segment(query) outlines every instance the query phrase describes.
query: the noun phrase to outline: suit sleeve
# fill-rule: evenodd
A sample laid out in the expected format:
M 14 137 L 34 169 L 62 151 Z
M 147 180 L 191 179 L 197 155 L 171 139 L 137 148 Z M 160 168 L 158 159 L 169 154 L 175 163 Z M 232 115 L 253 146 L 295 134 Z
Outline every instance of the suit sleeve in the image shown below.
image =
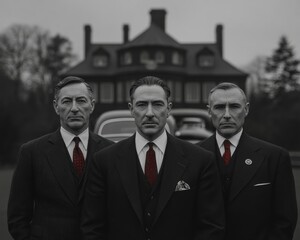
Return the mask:
M 86 188 L 86 192 L 84 198 L 82 210 L 81 223 L 82 240 L 102 240 L 107 239 L 106 234 L 106 211 L 107 207 L 106 200 L 106 195 L 104 167 L 100 166 L 100 162 L 97 160 L 100 160 L 99 154 L 96 154 L 93 159 L 91 165 L 88 177 Z
M 202 172 L 199 177 L 198 184 L 197 211 L 197 228 L 198 230 L 196 235 L 195 240 L 205 239 L 214 240 L 221 240 L 224 238 L 225 228 L 225 213 L 220 179 L 216 164 L 214 160 L 213 156 L 210 152 L 207 157 L 208 161 L 207 160 Z
M 34 187 L 32 169 L 32 161 L 29 149 L 23 146 L 20 148 L 18 163 L 13 176 L 10 193 L 8 204 L 7 212 L 8 228 L 10 233 L 15 240 L 24 240 L 30 238 L 30 223 L 32 219 L 34 202 L 33 195 L 34 195 L 33 188 Z
M 273 192 L 272 217 L 272 224 L 268 239 L 273 240 L 289 240 L 293 238 L 293 234 L 296 226 L 297 220 L 297 205 L 294 179 L 291 164 L 290 158 L 288 152 L 282 151 L 279 157 L 279 163 L 277 167 L 277 173 L 275 177 L 275 184 Z

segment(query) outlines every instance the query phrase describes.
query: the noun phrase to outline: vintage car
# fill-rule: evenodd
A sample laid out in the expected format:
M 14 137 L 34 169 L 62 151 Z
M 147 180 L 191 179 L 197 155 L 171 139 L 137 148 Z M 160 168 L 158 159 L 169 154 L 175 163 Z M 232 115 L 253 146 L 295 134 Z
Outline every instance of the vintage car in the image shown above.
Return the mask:
M 197 143 L 202 141 L 209 137 L 213 134 L 213 131 L 210 119 L 207 110 L 199 109 L 183 109 L 172 109 L 171 114 L 174 118 L 176 122 L 177 128 L 175 132 L 175 136 L 181 139 L 186 140 L 192 143 Z
M 96 122 L 94 129 L 94 133 L 104 137 L 112 141 L 117 142 L 133 135 L 136 130 L 136 126 L 133 118 L 129 110 L 111 110 L 113 111 L 108 111 L 99 116 Z M 171 115 L 167 120 L 166 129 L 170 134 L 174 135 L 175 129 L 175 120 Z

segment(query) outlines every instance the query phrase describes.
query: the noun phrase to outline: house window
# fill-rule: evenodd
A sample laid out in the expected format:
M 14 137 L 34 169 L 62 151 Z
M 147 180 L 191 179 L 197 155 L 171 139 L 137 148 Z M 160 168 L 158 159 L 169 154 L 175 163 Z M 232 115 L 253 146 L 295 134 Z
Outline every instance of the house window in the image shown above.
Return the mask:
M 208 101 L 208 97 L 210 92 L 212 88 L 216 86 L 217 85 L 213 82 L 204 82 L 202 86 L 202 102 L 207 103 Z
M 177 65 L 181 65 L 183 64 L 183 60 L 182 56 L 179 52 L 175 51 L 174 53 L 173 51 L 172 58 L 172 64 Z
M 117 82 L 117 86 L 115 87 L 117 87 L 116 92 L 117 90 L 117 102 L 120 103 L 124 101 L 123 92 L 124 91 L 123 84 L 122 82 Z
M 128 65 L 132 64 L 132 56 L 130 52 L 125 52 L 123 56 L 123 63 L 124 65 Z
M 97 83 L 93 82 L 89 82 L 89 84 L 93 92 L 94 98 L 96 102 L 99 102 L 99 85 Z
M 174 96 L 173 98 L 175 102 L 182 102 L 182 83 L 180 82 L 175 82 Z
M 126 81 L 125 92 L 126 90 L 125 95 L 126 98 L 125 98 L 128 103 L 130 101 L 130 97 L 129 93 L 131 86 L 133 82 L 134 81 Z
M 113 103 L 114 101 L 114 84 L 110 82 L 104 82 L 100 83 L 100 102 L 103 103 Z
M 106 67 L 108 64 L 108 56 L 104 54 L 100 54 L 102 55 L 97 55 L 93 56 L 93 66 L 96 67 Z
M 149 60 L 149 53 L 146 51 L 142 51 L 140 55 L 140 62 L 143 63 L 143 64 L 148 62 Z
M 168 87 L 169 86 L 171 93 L 171 100 L 174 102 L 181 102 L 182 100 L 182 86 L 181 82 L 177 81 L 169 80 L 167 82 Z
M 198 65 L 201 67 L 205 68 L 209 67 L 213 67 L 214 65 L 214 56 L 212 55 L 199 55 L 198 60 Z
M 196 82 L 189 82 L 185 84 L 184 96 L 186 104 L 187 103 L 199 103 L 200 101 L 200 83 Z
M 156 63 L 164 63 L 165 61 L 165 56 L 163 52 L 161 51 L 159 51 L 155 53 L 155 59 Z

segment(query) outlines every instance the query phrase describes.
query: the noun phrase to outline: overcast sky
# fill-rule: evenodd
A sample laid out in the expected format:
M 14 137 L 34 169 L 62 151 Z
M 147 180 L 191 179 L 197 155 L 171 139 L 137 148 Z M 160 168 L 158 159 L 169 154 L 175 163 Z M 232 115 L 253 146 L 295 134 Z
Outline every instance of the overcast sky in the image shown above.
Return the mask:
M 73 44 L 74 51 L 81 61 L 83 57 L 83 27 L 86 23 L 92 26 L 92 43 L 98 43 L 105 42 L 122 43 L 122 27 L 125 23 L 130 25 L 130 39 L 134 38 L 148 27 L 150 22 L 149 10 L 161 8 L 167 10 L 166 21 L 166 32 L 176 40 L 181 43 L 215 42 L 215 25 L 223 23 L 224 58 L 234 65 L 241 67 L 251 62 L 256 56 L 265 55 L 270 55 L 277 46 L 280 36 L 285 35 L 296 52 L 296 57 L 300 59 L 300 0 L 0 0 L 0 33 L 13 24 L 20 24 L 37 25 L 48 31 L 53 35 L 58 33 L 69 38 Z

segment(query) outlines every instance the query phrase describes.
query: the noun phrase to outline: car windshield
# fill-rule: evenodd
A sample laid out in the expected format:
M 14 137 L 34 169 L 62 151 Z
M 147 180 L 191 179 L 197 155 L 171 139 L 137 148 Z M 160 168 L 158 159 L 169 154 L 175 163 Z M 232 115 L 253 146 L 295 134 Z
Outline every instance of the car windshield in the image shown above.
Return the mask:
M 133 119 L 128 118 L 124 119 L 113 119 L 105 121 L 99 129 L 99 131 L 98 133 L 102 135 L 115 134 L 132 134 L 135 132 L 136 128 L 136 126 L 133 120 Z

